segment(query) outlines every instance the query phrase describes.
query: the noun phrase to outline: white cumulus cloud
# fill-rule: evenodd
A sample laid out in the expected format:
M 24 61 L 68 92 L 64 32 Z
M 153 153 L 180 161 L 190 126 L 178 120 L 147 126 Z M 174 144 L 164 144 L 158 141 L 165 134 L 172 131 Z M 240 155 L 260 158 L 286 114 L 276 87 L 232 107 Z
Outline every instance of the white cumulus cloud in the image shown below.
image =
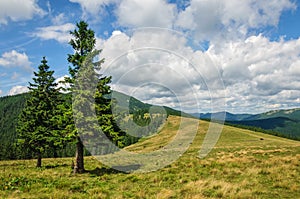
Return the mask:
M 17 67 L 30 72 L 34 69 L 31 66 L 31 62 L 30 62 L 26 53 L 20 53 L 15 50 L 11 50 L 13 51 L 3 53 L 1 57 L 0 58 L 0 66 L 7 68 L 10 68 Z
M 35 15 L 42 16 L 43 16 L 47 13 L 39 7 L 37 3 L 37 0 L 21 0 L 23 1 L 15 0 L 11 0 L 7 1 L 5 0 L 1 0 L 0 3 L 0 24 L 7 24 L 9 19 L 10 20 L 15 21 L 20 21 L 32 19 Z
M 271 41 L 267 37 L 260 35 L 247 37 L 245 40 L 231 41 L 226 42 L 221 45 L 211 46 L 208 50 L 217 64 L 221 66 L 222 76 L 227 92 L 230 96 L 228 102 L 228 106 L 237 111 L 252 109 L 260 110 L 261 109 L 271 108 L 273 104 L 282 104 L 282 108 L 287 108 L 289 104 L 294 107 L 298 98 L 294 95 L 300 90 L 300 78 L 299 74 L 300 62 L 300 39 L 285 41 L 282 39 L 278 41 Z
M 211 60 L 209 54 L 201 51 L 194 50 L 188 45 L 188 41 L 183 34 L 173 31 L 157 28 L 146 28 L 144 29 L 139 29 L 130 34 L 118 31 L 113 33 L 111 37 L 104 41 L 101 41 L 103 48 L 101 55 L 106 61 L 103 66 L 103 72 L 113 76 L 112 83 L 113 89 L 121 91 L 139 98 L 149 103 L 153 103 L 161 105 L 169 104 L 176 108 L 188 110 L 197 109 L 197 98 L 202 99 L 205 92 L 207 97 L 209 92 L 214 92 L 218 94 L 213 97 L 216 99 L 224 97 L 224 92 L 218 92 L 222 83 L 218 77 L 218 69 Z M 205 97 L 207 108 L 211 107 L 211 102 Z
M 30 90 L 25 86 L 14 86 L 8 93 L 8 95 L 15 95 L 27 92 Z
M 56 83 L 58 84 L 56 88 L 59 89 L 57 88 L 66 89 L 70 88 L 70 85 L 68 83 L 64 83 L 65 79 L 66 78 L 70 76 L 66 75 L 58 78 L 56 78 L 55 83 Z M 65 93 L 65 91 L 63 90 L 60 91 L 63 93 Z
M 168 104 L 178 108 L 176 97 L 180 99 L 181 106 L 186 110 L 197 110 L 197 105 L 192 96 L 196 96 L 201 103 L 202 110 L 210 110 L 212 101 L 223 103 L 226 96 L 228 110 L 234 112 L 251 112 L 264 111 L 272 108 L 274 104 L 282 104 L 282 108 L 294 105 L 299 101 L 300 79 L 299 73 L 300 67 L 300 39 L 287 41 L 283 40 L 273 41 L 262 35 L 250 36 L 243 39 L 225 41 L 217 45 L 211 44 L 207 51 L 194 50 L 189 46 L 189 42 L 184 36 L 174 32 L 156 28 L 151 29 L 147 28 L 137 30 L 130 34 L 119 31 L 114 32 L 111 37 L 100 42 L 103 49 L 101 55 L 106 61 L 103 66 L 103 71 L 113 77 L 113 88 L 135 96 L 149 103 Z M 161 96 L 162 92 L 167 96 Z
M 191 0 L 190 5 L 184 10 L 180 12 L 175 25 L 184 29 L 193 31 L 195 39 L 200 40 L 208 40 L 224 38 L 224 37 L 230 39 L 238 37 L 246 37 L 250 29 L 255 29 L 267 26 L 277 26 L 281 15 L 282 15 L 283 11 L 296 9 L 296 4 L 289 0 L 272 0 L 268 1 L 246 0 L 241 1 L 237 0 L 224 1 L 220 0 L 209 1 L 205 0 Z
M 116 11 L 116 14 L 118 18 L 118 23 L 123 26 L 136 27 L 144 27 L 149 26 L 160 27 L 164 27 L 171 28 L 177 12 L 175 4 L 171 4 L 164 0 L 142 0 L 144 1 L 136 0 L 123 0 L 119 5 Z

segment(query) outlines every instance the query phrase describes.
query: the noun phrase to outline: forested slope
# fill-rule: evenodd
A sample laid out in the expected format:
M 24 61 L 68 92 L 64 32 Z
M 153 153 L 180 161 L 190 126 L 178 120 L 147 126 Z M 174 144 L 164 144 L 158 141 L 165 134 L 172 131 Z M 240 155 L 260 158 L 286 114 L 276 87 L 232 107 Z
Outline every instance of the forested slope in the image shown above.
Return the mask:
M 16 126 L 18 121 L 18 117 L 25 105 L 26 99 L 30 96 L 26 93 L 13 96 L 0 97 L 0 160 L 9 159 L 31 158 L 34 156 L 28 151 L 24 150 L 20 150 L 16 145 L 17 141 Z M 131 118 L 130 118 L 134 123 L 139 124 L 134 127 L 126 124 L 129 128 L 134 131 L 139 131 L 138 126 L 147 126 L 150 122 L 149 118 L 145 117 L 144 118 L 144 114 L 149 112 L 149 110 L 153 105 L 141 102 L 140 100 L 117 91 L 113 91 L 112 97 L 117 100 L 116 106 L 119 111 L 123 111 L 122 115 L 130 114 L 136 116 Z M 49 151 L 46 153 L 46 157 L 53 157 L 55 153 L 59 157 L 66 157 L 73 156 L 75 149 L 74 144 L 70 143 L 63 148 L 57 151 Z M 165 118 L 169 115 L 175 115 L 179 116 L 192 117 L 185 113 L 163 106 L 167 114 L 163 117 Z M 147 134 L 151 134 L 155 133 L 162 121 L 162 117 L 157 117 L 154 122 L 155 126 L 149 126 Z M 138 141 L 139 138 L 133 137 L 129 135 L 124 137 L 127 146 Z M 117 119 L 121 118 L 114 118 Z

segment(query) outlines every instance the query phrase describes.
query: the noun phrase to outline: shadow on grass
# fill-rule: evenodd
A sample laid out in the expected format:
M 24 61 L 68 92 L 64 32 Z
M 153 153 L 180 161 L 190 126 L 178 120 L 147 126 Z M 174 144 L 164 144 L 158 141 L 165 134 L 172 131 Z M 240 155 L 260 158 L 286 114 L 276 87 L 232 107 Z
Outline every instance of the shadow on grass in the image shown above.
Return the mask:
M 66 164 L 62 164 L 58 165 L 60 164 L 57 164 L 53 165 L 49 165 L 43 166 L 47 169 L 50 169 L 60 167 L 70 167 L 70 165 Z
M 113 166 L 112 168 L 108 168 L 102 167 L 104 168 L 98 168 L 98 167 L 93 170 L 87 170 L 86 172 L 94 176 L 101 176 L 105 174 L 112 174 L 125 173 L 129 173 L 140 168 L 143 165 L 135 164 L 134 165 L 118 166 Z

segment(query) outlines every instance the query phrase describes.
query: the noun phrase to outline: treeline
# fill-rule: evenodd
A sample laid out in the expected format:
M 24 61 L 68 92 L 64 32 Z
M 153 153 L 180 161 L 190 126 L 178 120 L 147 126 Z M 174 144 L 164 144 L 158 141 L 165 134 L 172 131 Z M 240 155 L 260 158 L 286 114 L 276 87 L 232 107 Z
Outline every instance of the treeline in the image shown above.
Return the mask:
M 123 147 L 136 143 L 141 137 L 145 137 L 156 133 L 163 124 L 168 116 L 169 115 L 181 115 L 181 112 L 173 109 L 164 107 L 167 113 L 155 112 L 157 113 L 150 113 L 149 110 L 152 105 L 144 103 L 134 98 L 113 90 L 114 95 L 109 95 L 109 98 L 116 96 L 119 101 L 117 103 L 120 109 L 129 108 L 129 113 L 124 112 L 119 114 L 114 118 L 123 131 L 126 132 L 123 138 Z M 0 97 L 0 160 L 29 159 L 35 158 L 36 156 L 33 152 L 17 145 L 17 137 L 16 128 L 18 121 L 18 117 L 22 110 L 24 109 L 26 101 L 29 97 L 29 93 L 17 94 L 19 95 Z M 76 150 L 74 143 L 67 143 L 61 148 L 49 148 L 42 156 L 46 158 L 61 157 L 73 157 Z M 70 99 L 70 94 L 66 94 L 60 93 L 62 99 Z M 90 153 L 84 148 L 84 155 L 90 155 Z M 122 102 L 130 102 L 127 104 Z M 71 103 L 70 101 L 65 103 Z
M 25 106 L 26 102 L 30 97 L 29 93 L 20 94 L 11 96 L 0 97 L 0 160 L 30 159 L 37 157 L 32 151 L 25 147 L 21 147 L 18 143 L 18 136 L 16 130 L 17 125 L 19 116 Z M 44 153 L 43 156 L 48 158 L 57 157 L 70 157 L 74 156 L 75 152 L 75 148 L 74 144 L 70 143 L 66 143 L 62 148 L 51 148 Z M 59 94 L 65 99 L 69 97 L 65 94 Z M 85 151 L 85 155 L 89 155 L 89 151 Z
M 167 116 L 174 114 L 179 115 L 181 112 L 171 109 L 166 109 L 167 111 L 166 115 L 159 112 L 154 113 L 150 113 L 149 110 L 152 105 L 146 104 L 134 98 L 118 92 L 113 91 L 120 101 L 118 102 L 119 106 L 124 106 L 123 102 L 129 99 L 129 114 L 125 112 L 118 114 L 115 119 L 117 123 L 125 133 L 122 141 L 123 145 L 122 147 L 126 147 L 139 141 L 139 139 L 156 133 L 164 122 Z M 11 96 L 0 97 L 0 160 L 29 159 L 35 158 L 36 156 L 32 151 L 18 146 L 16 128 L 18 121 L 18 117 L 22 110 L 24 109 L 26 100 L 30 97 L 28 93 Z M 43 157 L 47 158 L 62 157 L 73 157 L 76 149 L 74 143 L 67 143 L 61 148 L 51 148 L 44 153 Z M 70 94 L 64 94 L 60 93 L 62 99 L 70 99 Z M 90 155 L 89 151 L 84 148 L 84 155 Z M 71 103 L 70 101 L 66 103 Z
M 217 123 L 220 122 L 220 123 L 225 125 L 234 127 L 248 130 L 256 132 L 259 132 L 275 136 L 289 139 L 296 140 L 300 140 L 300 138 L 297 136 L 291 135 L 293 134 L 288 134 L 279 132 L 272 130 L 263 129 L 263 128 L 255 126 L 251 126 L 240 124 L 235 124 L 227 121 L 223 122 L 221 121 L 216 120 L 212 121 Z M 211 120 L 209 119 L 200 119 L 206 121 L 211 122 Z
M 124 118 L 118 120 L 118 124 L 120 128 L 126 132 L 127 132 L 126 136 L 124 138 L 124 146 L 128 146 L 135 143 L 141 138 L 150 136 L 157 132 L 162 125 L 166 120 L 168 113 L 165 114 L 158 111 L 154 113 L 150 113 L 148 109 L 141 109 L 139 110 L 135 110 L 130 114 L 120 114 L 120 118 Z
M 275 136 L 285 138 L 295 140 L 299 140 L 300 142 L 300 138 L 296 136 L 289 134 L 278 132 L 277 132 L 273 130 L 268 130 L 258 127 L 254 126 L 250 126 L 239 124 L 235 124 L 227 122 L 225 122 L 225 125 L 231 126 L 235 127 L 249 130 L 257 132 L 259 132 Z

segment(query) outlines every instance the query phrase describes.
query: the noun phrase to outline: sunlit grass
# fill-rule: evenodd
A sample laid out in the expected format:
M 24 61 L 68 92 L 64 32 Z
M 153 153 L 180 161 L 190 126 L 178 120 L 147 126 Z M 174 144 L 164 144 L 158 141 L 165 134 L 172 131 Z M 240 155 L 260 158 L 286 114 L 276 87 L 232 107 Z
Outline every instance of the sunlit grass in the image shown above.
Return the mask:
M 104 166 L 93 157 L 86 157 L 85 161 L 88 172 L 74 176 L 71 172 L 71 158 L 51 159 L 43 159 L 43 168 L 35 168 L 35 160 L 5 161 L 0 161 L 0 196 L 4 198 L 300 198 L 300 142 L 290 140 L 232 127 L 224 127 L 221 137 L 214 150 L 204 159 L 197 158 L 205 133 L 208 128 L 208 123 L 200 121 L 198 133 L 190 147 L 176 162 L 158 171 L 141 174 L 128 174 L 115 171 Z M 179 117 L 170 117 L 167 123 L 158 135 L 153 136 L 149 139 L 127 148 L 127 150 L 138 152 L 147 152 L 153 150 L 157 150 L 174 138 L 179 122 Z

